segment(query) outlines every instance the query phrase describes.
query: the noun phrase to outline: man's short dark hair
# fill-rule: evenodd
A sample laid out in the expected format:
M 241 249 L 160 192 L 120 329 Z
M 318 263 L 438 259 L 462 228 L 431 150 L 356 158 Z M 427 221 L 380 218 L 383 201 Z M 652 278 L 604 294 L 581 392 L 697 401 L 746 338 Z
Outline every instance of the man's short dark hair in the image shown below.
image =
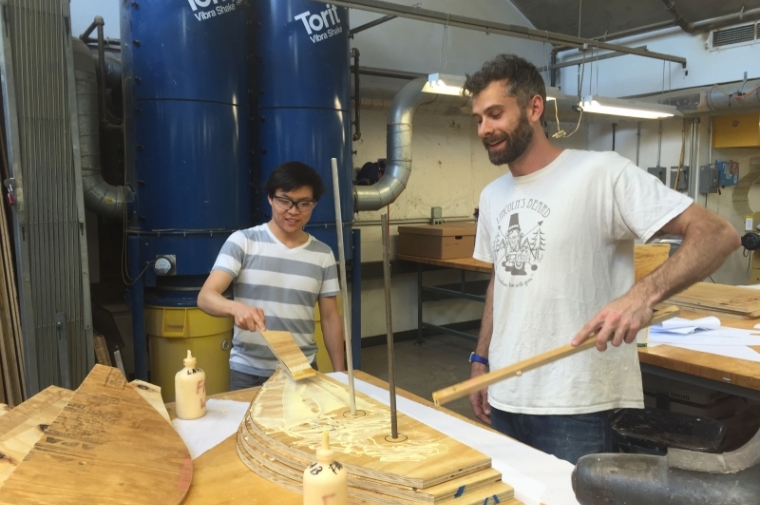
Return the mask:
M 540 95 L 546 104 L 546 91 L 543 79 L 535 66 L 526 60 L 513 54 L 502 54 L 483 64 L 482 68 L 471 75 L 467 74 L 464 86 L 464 90 L 473 96 L 477 95 L 493 82 L 507 80 L 506 89 L 507 93 L 515 98 L 521 108 L 527 107 L 533 96 Z
M 291 161 L 279 165 L 273 171 L 265 183 L 266 192 L 269 197 L 273 197 L 278 190 L 289 192 L 302 187 L 310 187 L 313 192 L 313 198 L 318 201 L 325 192 L 325 187 L 321 178 L 314 168 L 301 162 Z

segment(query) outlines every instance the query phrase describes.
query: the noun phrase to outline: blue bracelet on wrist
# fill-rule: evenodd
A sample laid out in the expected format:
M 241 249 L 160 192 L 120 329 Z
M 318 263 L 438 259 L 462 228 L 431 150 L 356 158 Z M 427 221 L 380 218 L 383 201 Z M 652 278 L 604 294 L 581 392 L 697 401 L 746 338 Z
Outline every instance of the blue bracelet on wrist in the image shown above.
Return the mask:
M 489 366 L 489 363 L 488 359 L 482 356 L 478 355 L 473 352 L 472 351 L 469 357 L 469 362 L 471 363 L 475 362 L 480 363 L 486 366 Z

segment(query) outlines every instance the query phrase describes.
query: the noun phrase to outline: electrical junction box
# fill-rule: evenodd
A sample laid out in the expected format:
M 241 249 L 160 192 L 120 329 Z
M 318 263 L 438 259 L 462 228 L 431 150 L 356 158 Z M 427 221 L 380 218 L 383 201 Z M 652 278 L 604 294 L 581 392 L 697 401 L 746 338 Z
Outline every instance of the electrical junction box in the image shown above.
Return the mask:
M 681 166 L 680 170 L 680 174 L 677 166 L 671 166 L 670 183 L 670 187 L 678 191 L 687 191 L 689 183 L 689 166 Z
M 664 184 L 666 183 L 666 168 L 664 167 L 648 167 L 648 172 L 656 177 Z
M 718 191 L 720 181 L 719 172 L 715 166 L 709 165 L 700 166 L 699 179 L 699 187 L 698 189 L 700 194 L 717 193 Z
M 719 172 L 720 184 L 722 186 L 733 186 L 738 184 L 739 178 L 739 163 L 731 160 L 727 160 L 725 161 L 716 161 L 715 164 Z

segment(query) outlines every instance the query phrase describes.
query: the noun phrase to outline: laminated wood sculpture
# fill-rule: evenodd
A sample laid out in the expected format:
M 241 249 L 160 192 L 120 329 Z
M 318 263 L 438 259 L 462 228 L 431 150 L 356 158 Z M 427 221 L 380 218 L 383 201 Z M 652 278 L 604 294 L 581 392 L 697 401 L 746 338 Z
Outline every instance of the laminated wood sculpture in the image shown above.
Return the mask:
M 399 440 L 391 440 L 388 407 L 361 393 L 356 394 L 357 415 L 352 418 L 348 406 L 348 394 L 346 386 L 317 372 L 313 378 L 296 382 L 279 369 L 262 388 L 254 399 L 238 431 L 237 450 L 243 463 L 259 475 L 289 490 L 301 493 L 303 468 L 312 463 L 314 450 L 320 444 L 323 430 L 328 430 L 335 456 L 349 471 L 349 503 L 380 504 L 454 503 L 463 505 L 488 503 L 519 504 L 513 497 L 513 489 L 501 481 L 501 474 L 493 469 L 489 457 L 436 431 L 420 422 L 401 414 L 398 418 Z

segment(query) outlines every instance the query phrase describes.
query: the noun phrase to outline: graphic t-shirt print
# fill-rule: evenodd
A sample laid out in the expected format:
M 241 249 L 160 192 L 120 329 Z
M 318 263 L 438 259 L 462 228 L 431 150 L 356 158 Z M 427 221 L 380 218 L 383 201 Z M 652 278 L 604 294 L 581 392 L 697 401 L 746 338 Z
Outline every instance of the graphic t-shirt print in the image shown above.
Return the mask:
M 541 263 L 546 246 L 546 237 L 542 226 L 551 213 L 550 207 L 538 199 L 518 199 L 506 205 L 497 216 L 497 233 L 494 239 L 493 248 L 496 265 L 497 277 L 502 284 L 509 287 L 521 287 L 528 284 Z

